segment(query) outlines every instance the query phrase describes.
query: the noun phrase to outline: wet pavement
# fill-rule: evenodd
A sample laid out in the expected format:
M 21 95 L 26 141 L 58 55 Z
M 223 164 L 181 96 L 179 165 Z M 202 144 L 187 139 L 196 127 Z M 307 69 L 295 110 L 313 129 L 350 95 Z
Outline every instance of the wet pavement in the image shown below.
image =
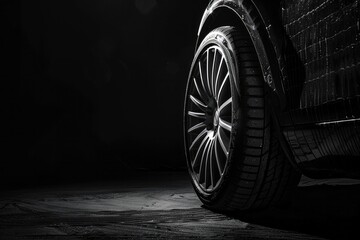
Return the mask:
M 123 181 L 91 182 L 14 190 L 1 191 L 0 202 L 0 239 L 355 239 L 359 238 L 360 214 L 360 181 L 344 179 L 326 180 L 315 180 L 303 178 L 293 197 L 293 201 L 291 205 L 284 208 L 252 213 L 235 213 L 221 214 L 213 212 L 203 207 L 193 190 L 186 173 L 148 173 L 144 175 L 135 176 Z

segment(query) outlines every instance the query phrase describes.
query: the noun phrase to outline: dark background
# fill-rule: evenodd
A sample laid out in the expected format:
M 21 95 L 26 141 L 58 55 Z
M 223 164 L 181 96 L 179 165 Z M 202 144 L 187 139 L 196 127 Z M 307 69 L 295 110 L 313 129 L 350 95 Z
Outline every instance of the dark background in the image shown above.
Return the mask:
M 47 182 L 46 181 L 116 178 L 133 170 L 184 170 L 186 166 L 183 148 L 182 121 L 183 100 L 187 76 L 195 46 L 197 29 L 208 1 L 130 0 L 75 0 L 71 1 L 57 0 L 20 1 L 2 0 L 0 9 L 1 86 L 1 173 L 1 185 Z

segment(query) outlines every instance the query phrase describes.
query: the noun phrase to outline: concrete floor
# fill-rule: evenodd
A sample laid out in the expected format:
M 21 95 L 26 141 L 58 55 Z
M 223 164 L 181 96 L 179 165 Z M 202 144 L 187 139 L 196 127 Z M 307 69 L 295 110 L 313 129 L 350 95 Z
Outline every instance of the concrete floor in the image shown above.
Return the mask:
M 316 181 L 304 178 L 295 193 L 292 205 L 282 209 L 275 209 L 251 214 L 238 214 L 226 215 L 215 213 L 203 207 L 193 190 L 186 173 L 148 173 L 144 175 L 135 175 L 124 181 L 100 182 L 93 182 L 32 188 L 2 192 L 0 198 L 0 239 L 184 239 L 317 239 L 352 239 L 359 237 L 360 197 L 360 181 L 341 179 Z

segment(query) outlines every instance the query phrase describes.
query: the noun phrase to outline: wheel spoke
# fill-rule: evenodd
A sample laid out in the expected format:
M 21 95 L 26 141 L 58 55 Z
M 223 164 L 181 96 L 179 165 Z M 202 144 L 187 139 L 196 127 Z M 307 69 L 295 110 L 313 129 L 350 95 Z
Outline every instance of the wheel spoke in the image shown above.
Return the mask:
M 209 159 L 211 152 L 212 145 L 212 141 L 209 141 L 209 144 L 206 150 L 205 159 L 205 186 L 206 188 L 209 184 L 208 185 L 209 175 L 208 177 L 209 173 L 209 170 L 208 170 L 210 166 L 209 167 L 210 162 L 209 164 Z M 205 151 L 204 152 L 205 154 Z
M 217 89 L 219 76 L 222 66 L 224 59 L 223 55 L 222 58 L 221 58 L 219 66 L 217 72 L 215 83 L 215 95 L 217 96 L 218 89 L 217 91 Z
M 190 94 L 190 98 L 195 105 L 201 110 L 205 112 L 206 108 L 206 106 L 203 102 L 191 95 Z
M 214 187 L 214 180 L 213 165 L 213 155 L 214 141 L 212 141 L 210 151 L 209 163 L 210 165 L 210 172 L 211 186 Z
M 228 121 L 222 120 L 220 117 L 219 120 L 219 126 L 230 132 L 231 132 L 232 127 L 231 124 L 232 123 L 226 122 Z
M 197 162 L 199 155 L 204 144 L 208 139 L 206 136 L 201 143 L 198 149 L 194 158 L 194 160 L 192 164 L 193 169 L 194 167 Z
M 195 78 L 193 78 L 193 81 L 196 89 L 199 95 L 202 99 L 206 99 L 201 92 L 199 87 Z
M 219 108 L 219 112 L 220 112 L 228 105 L 232 103 L 232 97 L 229 98 L 229 99 L 222 104 Z
M 212 89 L 213 94 L 215 95 L 215 82 L 214 75 L 215 65 L 217 53 L 217 49 L 215 49 L 214 52 L 212 67 L 211 77 Z
M 189 133 L 196 130 L 201 128 L 205 128 L 206 126 L 207 125 L 203 122 L 202 122 L 200 123 L 199 123 L 188 129 L 188 133 Z
M 201 158 L 199 173 L 199 180 L 200 182 L 203 176 L 203 170 L 205 170 L 205 175 L 204 177 L 206 178 L 206 159 L 205 158 L 205 163 L 204 162 L 204 157 L 206 157 L 208 149 L 210 142 L 209 140 L 208 140 L 204 148 Z M 205 164 L 205 165 L 205 169 L 204 169 L 203 165 Z
M 228 151 L 226 145 L 228 145 L 229 141 L 227 137 L 223 133 L 222 129 L 219 129 L 218 139 L 221 147 L 223 151 L 227 158 L 228 154 Z
M 199 61 L 198 65 L 200 76 L 201 83 L 204 90 L 207 95 L 209 95 L 206 93 L 206 89 L 204 80 L 202 72 L 201 61 Z
M 188 115 L 196 118 L 205 119 L 205 113 L 194 112 L 192 111 L 188 111 Z
M 218 142 L 216 138 L 215 140 L 214 149 L 216 162 L 218 167 L 218 169 L 220 176 L 222 175 L 223 171 L 223 167 L 221 166 L 222 164 L 220 162 L 220 157 L 219 157 L 217 149 L 218 149 Z
M 209 92 L 210 97 L 212 95 L 212 91 L 210 83 L 209 72 L 209 61 L 210 63 L 209 54 L 209 48 L 206 52 L 206 64 L 207 84 Z
M 217 91 L 216 99 L 218 100 L 220 96 L 225 84 L 229 77 L 229 73 L 228 71 L 222 83 L 218 92 Z
M 207 133 L 207 131 L 205 128 L 203 131 L 198 134 L 198 135 L 194 140 L 189 148 L 190 151 L 196 143 Z

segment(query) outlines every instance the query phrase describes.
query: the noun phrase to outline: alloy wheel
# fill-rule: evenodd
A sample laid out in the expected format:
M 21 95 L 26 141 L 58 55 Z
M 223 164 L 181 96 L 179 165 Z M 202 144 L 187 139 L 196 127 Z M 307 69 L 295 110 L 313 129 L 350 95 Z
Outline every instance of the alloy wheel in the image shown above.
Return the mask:
M 205 192 L 210 192 L 216 190 L 223 178 L 224 172 L 228 163 L 229 150 L 231 139 L 233 102 L 231 88 L 231 78 L 228 64 L 223 50 L 218 45 L 208 45 L 198 56 L 194 64 L 190 77 L 186 99 L 185 118 L 185 131 L 186 145 L 188 156 L 188 165 L 193 178 L 199 187 Z

